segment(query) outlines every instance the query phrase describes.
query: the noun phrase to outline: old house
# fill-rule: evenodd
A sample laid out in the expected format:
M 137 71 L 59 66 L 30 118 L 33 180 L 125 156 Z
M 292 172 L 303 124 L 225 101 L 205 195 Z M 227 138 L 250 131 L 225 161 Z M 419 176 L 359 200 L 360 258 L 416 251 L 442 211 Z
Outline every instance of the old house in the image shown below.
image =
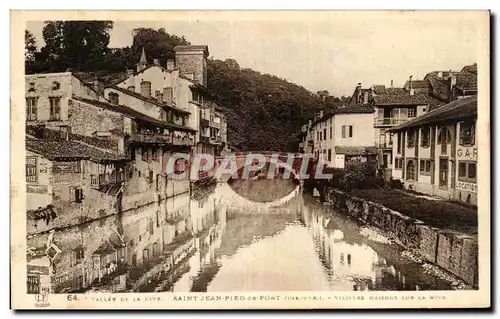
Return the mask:
M 395 138 L 393 145 L 394 163 L 392 174 L 394 178 L 401 180 L 406 188 L 431 195 L 477 204 L 477 163 L 478 159 L 476 130 L 477 108 L 477 95 L 457 100 L 431 111 L 420 117 L 391 128 Z
M 374 132 L 373 123 L 373 116 L 374 110 L 369 104 L 359 104 L 355 105 L 337 108 L 318 118 L 312 123 L 311 128 L 313 132 L 314 142 L 314 154 L 316 158 L 322 156 L 329 166 L 333 167 L 342 168 L 350 163 L 361 162 L 374 162 L 376 154 L 373 141 Z
M 127 159 L 110 151 L 76 141 L 54 140 L 39 139 L 28 137 L 26 141 L 26 168 L 28 233 L 40 233 L 56 227 L 63 227 L 78 224 L 90 220 L 118 213 L 122 209 L 121 204 L 122 187 L 125 180 L 125 164 Z

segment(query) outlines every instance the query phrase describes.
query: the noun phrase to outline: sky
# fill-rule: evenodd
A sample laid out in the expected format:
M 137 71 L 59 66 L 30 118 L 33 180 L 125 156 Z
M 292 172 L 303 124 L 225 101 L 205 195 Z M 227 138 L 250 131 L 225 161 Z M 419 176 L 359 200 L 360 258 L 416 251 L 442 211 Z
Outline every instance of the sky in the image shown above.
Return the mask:
M 478 54 L 478 36 L 477 17 L 470 14 L 454 12 L 427 15 L 401 12 L 383 13 L 363 12 L 290 12 L 239 12 L 187 13 L 175 15 L 163 20 L 115 20 L 111 34 L 110 47 L 132 46 L 132 30 L 139 27 L 164 28 L 168 33 L 185 36 L 192 44 L 207 44 L 211 56 L 218 59 L 234 58 L 241 67 L 248 67 L 263 73 L 269 73 L 303 86 L 314 92 L 327 89 L 334 96 L 351 95 L 357 83 L 361 83 L 364 88 L 378 83 L 389 86 L 392 79 L 395 86 L 403 86 L 411 74 L 414 80 L 421 79 L 429 72 L 436 70 L 459 70 L 465 65 L 476 62 Z M 29 21 L 26 28 L 35 35 L 39 49 L 43 44 L 42 32 L 43 21 Z

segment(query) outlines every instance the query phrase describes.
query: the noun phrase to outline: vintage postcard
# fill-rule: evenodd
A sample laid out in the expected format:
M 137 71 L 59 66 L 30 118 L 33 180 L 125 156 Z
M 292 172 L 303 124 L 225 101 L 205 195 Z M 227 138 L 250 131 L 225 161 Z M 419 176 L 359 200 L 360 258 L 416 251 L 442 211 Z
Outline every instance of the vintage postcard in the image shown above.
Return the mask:
M 480 308 L 490 307 L 490 12 L 483 11 L 11 11 L 11 307 L 15 309 L 245 309 Z

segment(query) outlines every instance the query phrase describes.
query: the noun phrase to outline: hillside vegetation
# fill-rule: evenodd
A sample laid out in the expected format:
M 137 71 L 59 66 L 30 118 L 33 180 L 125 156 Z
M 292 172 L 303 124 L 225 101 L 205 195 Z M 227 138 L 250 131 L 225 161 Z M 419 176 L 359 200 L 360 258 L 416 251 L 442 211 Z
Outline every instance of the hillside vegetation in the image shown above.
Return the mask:
M 299 141 L 297 137 L 302 125 L 318 111 L 334 107 L 342 101 L 330 96 L 326 90 L 313 93 L 301 86 L 289 82 L 273 75 L 262 74 L 254 70 L 241 68 L 234 59 L 220 60 L 210 59 L 208 65 L 208 87 L 219 96 L 221 109 L 228 121 L 228 136 L 230 146 L 237 150 L 266 150 L 297 151 Z M 173 57 L 173 46 L 181 44 L 191 44 L 185 37 L 170 34 L 163 29 L 138 28 L 132 31 L 133 41 L 131 47 L 108 49 L 109 33 L 113 27 L 113 21 L 46 21 L 43 31 L 45 46 L 38 50 L 34 36 L 27 30 L 25 34 L 26 73 L 55 72 L 65 71 L 69 68 L 74 72 L 89 72 L 101 80 L 105 82 L 117 74 L 125 72 L 127 68 L 133 68 L 139 59 L 143 46 L 150 63 L 154 59 L 159 59 L 161 64 L 165 66 L 167 59 Z

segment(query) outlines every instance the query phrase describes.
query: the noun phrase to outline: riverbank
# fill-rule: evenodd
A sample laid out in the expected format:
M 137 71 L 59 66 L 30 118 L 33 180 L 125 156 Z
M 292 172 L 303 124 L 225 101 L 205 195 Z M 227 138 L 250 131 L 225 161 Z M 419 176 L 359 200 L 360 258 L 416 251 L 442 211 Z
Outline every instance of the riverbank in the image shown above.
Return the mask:
M 356 219 L 363 224 L 376 227 L 396 239 L 402 245 L 431 263 L 435 264 L 475 287 L 478 287 L 478 252 L 477 235 L 467 232 L 459 231 L 445 227 L 435 227 L 428 222 L 431 218 L 424 221 L 416 218 L 416 214 L 409 216 L 397 210 L 390 208 L 402 208 L 400 200 L 405 200 L 406 207 L 412 201 L 407 198 L 397 200 L 397 196 L 388 197 L 385 205 L 338 190 L 329 188 L 324 193 L 325 200 L 342 212 Z M 451 224 L 454 222 L 447 219 Z

